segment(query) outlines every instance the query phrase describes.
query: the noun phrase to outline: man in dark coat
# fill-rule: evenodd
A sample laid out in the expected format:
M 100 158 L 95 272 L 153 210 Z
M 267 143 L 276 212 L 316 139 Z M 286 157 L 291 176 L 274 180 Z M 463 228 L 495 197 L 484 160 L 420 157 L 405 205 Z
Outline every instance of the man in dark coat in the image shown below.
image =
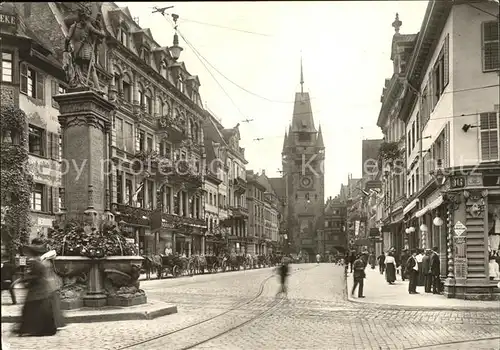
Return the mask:
M 406 264 L 410 256 L 408 253 L 408 249 L 405 248 L 401 254 L 401 277 L 402 281 L 406 281 L 404 280 L 409 277 L 407 274 Z
M 385 255 L 386 254 L 382 253 L 377 257 L 377 262 L 378 260 L 380 274 L 384 274 L 385 268 Z
M 430 293 L 431 291 L 431 287 L 433 279 L 430 268 L 431 250 L 426 248 L 424 257 L 422 259 L 422 272 L 424 276 L 424 285 L 425 293 Z
M 406 270 L 408 271 L 409 279 L 409 284 L 408 288 L 409 294 L 419 294 L 416 290 L 417 285 L 418 281 L 418 264 L 416 259 L 417 251 L 416 249 L 413 249 L 411 253 L 413 254 L 408 258 L 406 265 Z
M 363 293 L 364 282 L 365 274 L 365 268 L 366 266 L 363 260 L 359 254 L 353 264 L 353 287 L 350 295 L 354 295 L 356 289 L 358 286 L 358 298 L 364 298 Z
M 432 290 L 433 294 L 440 294 L 440 282 L 441 284 L 440 277 L 440 262 L 438 250 L 440 249 L 438 247 L 434 247 L 431 254 L 430 259 L 430 270 L 432 278 Z

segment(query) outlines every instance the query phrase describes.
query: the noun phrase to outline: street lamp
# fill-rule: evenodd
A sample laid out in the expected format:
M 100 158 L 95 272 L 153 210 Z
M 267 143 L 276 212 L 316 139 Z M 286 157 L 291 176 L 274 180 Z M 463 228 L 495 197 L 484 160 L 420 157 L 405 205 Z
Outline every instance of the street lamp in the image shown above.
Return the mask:
M 175 62 L 179 59 L 180 55 L 183 50 L 183 48 L 179 46 L 179 41 L 177 31 L 177 21 L 179 17 L 177 14 L 172 14 L 172 18 L 174 22 L 175 26 L 174 27 L 175 32 L 173 42 L 173 46 L 169 47 L 169 51 Z

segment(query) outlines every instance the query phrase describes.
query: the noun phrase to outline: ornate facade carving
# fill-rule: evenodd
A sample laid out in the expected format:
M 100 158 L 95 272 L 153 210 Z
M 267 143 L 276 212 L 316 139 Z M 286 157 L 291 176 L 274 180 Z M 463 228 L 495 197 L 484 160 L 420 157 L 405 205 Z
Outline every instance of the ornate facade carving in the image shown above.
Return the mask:
M 486 202 L 486 198 L 488 194 L 487 189 L 481 192 L 477 191 L 464 191 L 463 195 L 464 195 L 466 207 L 466 213 L 473 218 L 478 218 L 483 216 L 485 208 Z

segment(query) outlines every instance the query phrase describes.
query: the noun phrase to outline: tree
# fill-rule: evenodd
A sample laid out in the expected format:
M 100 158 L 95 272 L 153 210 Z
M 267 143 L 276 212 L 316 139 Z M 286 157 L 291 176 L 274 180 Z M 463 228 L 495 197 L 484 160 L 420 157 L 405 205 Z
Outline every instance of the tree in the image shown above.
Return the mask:
M 33 177 L 29 170 L 28 163 L 28 147 L 27 118 L 25 113 L 19 108 L 15 106 L 9 106 L 1 105 L 0 129 L 2 132 L 2 137 L 0 145 L 0 199 L 3 207 L 2 236 L 6 243 L 9 259 L 13 262 L 16 254 L 21 246 L 29 243 L 29 232 L 31 224 L 30 213 L 30 198 L 33 186 Z

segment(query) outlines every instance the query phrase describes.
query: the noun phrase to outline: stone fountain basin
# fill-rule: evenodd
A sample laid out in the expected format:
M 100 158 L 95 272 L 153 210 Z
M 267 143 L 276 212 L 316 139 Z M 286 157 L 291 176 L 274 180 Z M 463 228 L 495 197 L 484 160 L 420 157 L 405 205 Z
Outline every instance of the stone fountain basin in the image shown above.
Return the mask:
M 140 268 L 142 265 L 144 258 L 140 256 L 110 256 L 99 259 L 92 259 L 87 257 L 77 256 L 57 256 L 54 261 L 55 267 L 58 274 L 65 276 L 75 276 L 83 274 L 83 273 L 88 274 L 93 264 L 99 264 L 101 269 L 106 270 L 116 270 L 128 274 L 132 274 L 132 266 L 136 266 Z

